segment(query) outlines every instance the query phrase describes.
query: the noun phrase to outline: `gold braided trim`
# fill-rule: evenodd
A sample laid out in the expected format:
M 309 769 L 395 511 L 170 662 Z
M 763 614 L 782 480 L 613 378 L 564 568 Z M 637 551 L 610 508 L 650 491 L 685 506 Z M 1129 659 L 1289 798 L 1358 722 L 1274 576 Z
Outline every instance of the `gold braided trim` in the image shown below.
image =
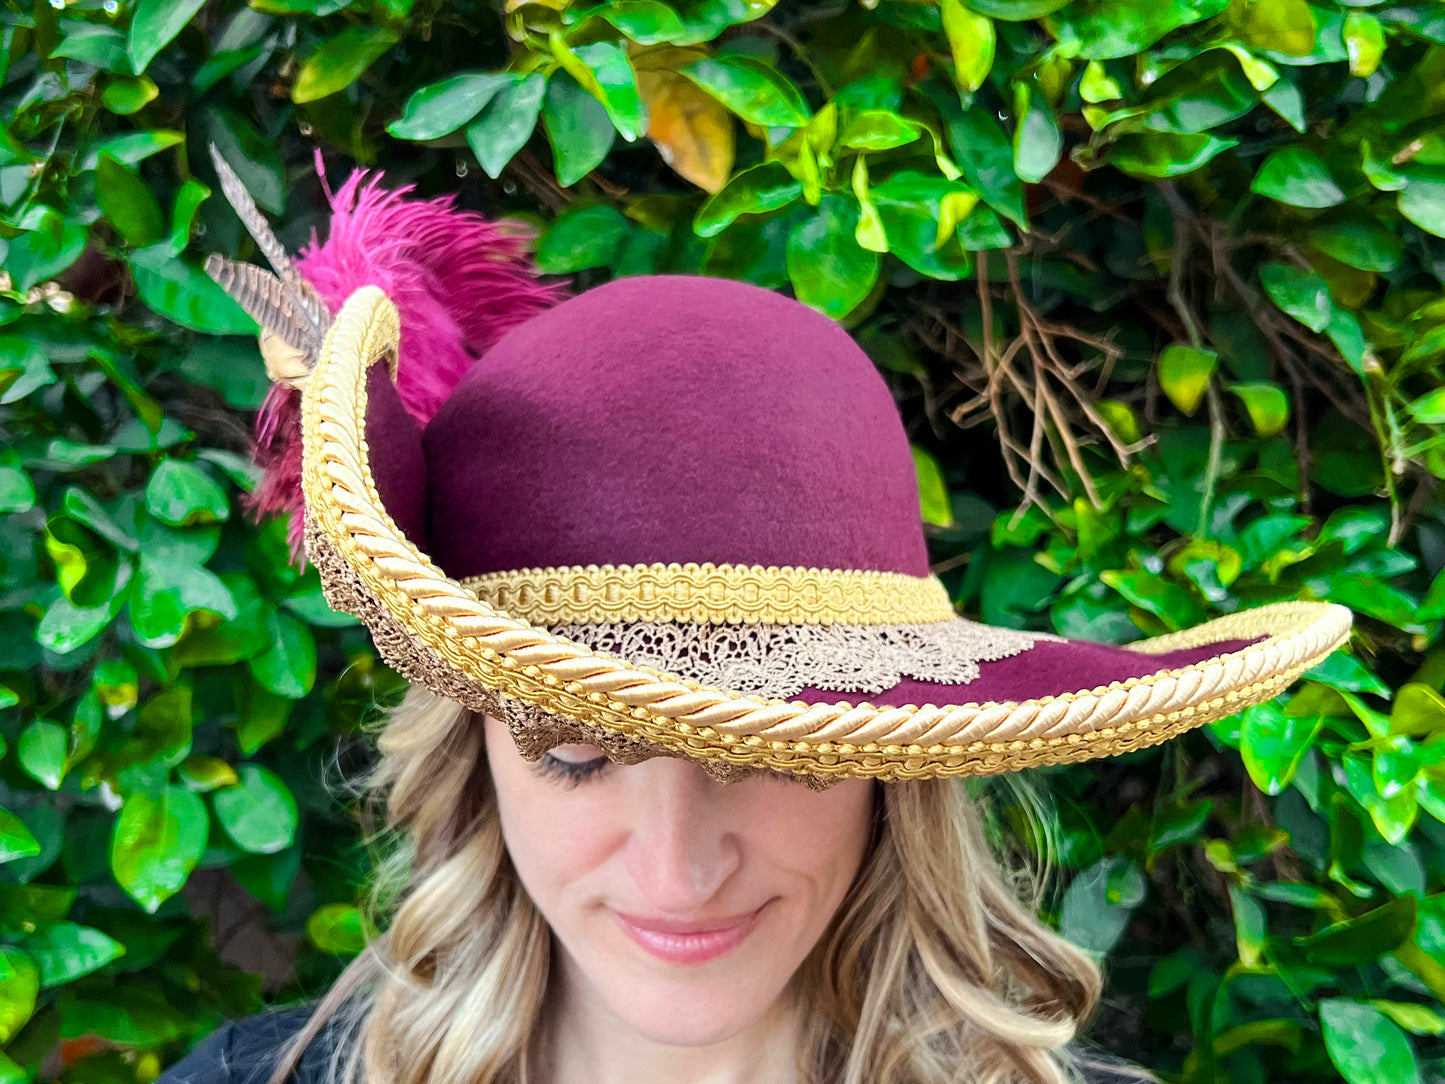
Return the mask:
M 935 623 L 956 618 L 947 590 L 935 576 L 918 577 L 884 571 L 844 571 L 788 566 L 656 563 L 647 565 L 562 566 L 496 573 L 462 579 L 461 584 L 496 609 L 540 625 L 657 621 L 717 624 L 833 624 L 866 625 Z
M 304 486 L 309 531 L 330 600 L 369 623 L 385 658 L 407 676 L 480 711 L 500 693 L 619 738 L 637 740 L 697 758 L 803 774 L 889 778 L 989 774 L 1119 753 L 1150 744 L 1270 698 L 1331 653 L 1348 635 L 1352 616 L 1346 608 L 1321 602 L 1285 602 L 1223 617 L 1182 635 L 1197 643 L 1266 637 L 1259 642 L 1194 664 L 1068 694 L 1026 701 L 889 707 L 867 704 L 782 702 L 742 696 L 610 658 L 500 612 L 445 575 L 400 532 L 383 507 L 370 473 L 364 435 L 366 369 L 393 354 L 400 333 L 396 310 L 377 287 L 363 287 L 348 300 L 332 328 L 303 400 Z M 1179 638 L 1167 637 L 1137 645 L 1142 652 L 1169 650 Z

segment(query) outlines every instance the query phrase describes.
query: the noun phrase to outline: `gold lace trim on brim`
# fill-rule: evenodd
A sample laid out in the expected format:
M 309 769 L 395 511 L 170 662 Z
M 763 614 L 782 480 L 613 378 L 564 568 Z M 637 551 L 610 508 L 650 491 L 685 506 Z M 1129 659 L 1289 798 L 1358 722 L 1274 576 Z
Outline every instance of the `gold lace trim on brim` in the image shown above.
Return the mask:
M 551 567 L 486 574 L 459 581 L 492 607 L 539 625 L 656 621 L 728 624 L 815 624 L 878 625 L 930 623 L 951 620 L 956 616 L 946 589 L 935 576 L 916 577 L 892 572 L 711 564 L 660 564 Z

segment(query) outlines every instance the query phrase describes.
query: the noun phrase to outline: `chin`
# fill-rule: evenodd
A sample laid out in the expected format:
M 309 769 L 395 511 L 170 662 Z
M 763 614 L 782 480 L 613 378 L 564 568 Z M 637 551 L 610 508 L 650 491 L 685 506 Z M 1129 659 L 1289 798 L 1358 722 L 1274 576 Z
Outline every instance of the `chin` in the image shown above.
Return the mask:
M 771 945 L 765 940 L 741 947 L 728 955 L 697 964 L 680 964 L 655 958 L 622 936 L 608 936 L 596 931 L 581 943 L 582 953 L 569 951 L 570 963 L 613 1014 L 651 1041 L 682 1047 L 700 1047 L 726 1039 L 762 1019 L 779 1000 L 792 974 L 790 946 Z
M 772 1009 L 784 984 L 768 981 L 772 976 L 741 976 L 720 971 L 712 978 L 697 976 L 683 982 L 653 975 L 636 975 L 629 981 L 613 981 L 602 993 L 612 1010 L 633 1028 L 651 1041 L 678 1047 L 702 1047 L 725 1040 L 756 1023 Z

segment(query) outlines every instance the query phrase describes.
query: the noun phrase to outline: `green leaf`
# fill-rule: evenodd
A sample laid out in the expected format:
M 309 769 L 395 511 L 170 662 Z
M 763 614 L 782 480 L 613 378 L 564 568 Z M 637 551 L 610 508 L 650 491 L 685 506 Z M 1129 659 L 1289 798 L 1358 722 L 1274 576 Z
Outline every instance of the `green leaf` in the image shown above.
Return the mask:
M 603 163 L 614 144 L 616 132 L 603 105 L 567 72 L 558 70 L 549 79 L 542 109 L 542 123 L 553 150 L 555 171 L 559 183 L 566 187 L 572 186 Z
M 680 72 L 743 119 L 767 127 L 801 127 L 811 118 L 811 111 L 801 92 L 789 80 L 761 60 L 741 55 L 702 58 Z
M 1229 0 L 1133 0 L 1127 3 L 1116 0 L 1075 0 L 1049 20 L 1064 54 L 1091 60 L 1102 60 L 1135 56 L 1175 29 L 1219 15 L 1229 6 Z
M 1024 83 L 1015 83 L 1014 88 L 1014 110 L 1017 117 L 1013 140 L 1013 167 L 1018 177 L 1026 182 L 1038 182 L 1050 173 L 1058 163 L 1063 149 L 1063 133 L 1051 109 L 1041 93 Z
M 1385 42 L 1383 28 L 1379 18 L 1366 12 L 1352 11 L 1345 16 L 1342 36 L 1348 53 L 1350 75 L 1358 77 L 1368 77 L 1376 71 L 1384 54 Z
M 780 162 L 770 161 L 736 173 L 719 192 L 707 200 L 699 210 L 694 221 L 694 231 L 701 237 L 713 237 L 720 233 L 741 215 L 766 213 L 784 207 L 802 195 L 803 187 Z
M 1319 1012 L 1326 1049 L 1333 1063 L 1348 1084 L 1420 1084 L 1420 1075 L 1414 1052 L 1404 1032 L 1382 1013 L 1367 1004 L 1336 998 L 1320 1001 Z
M 492 99 L 499 90 L 514 83 L 515 79 L 510 73 L 466 73 L 420 88 L 407 99 L 402 116 L 387 125 L 387 131 L 396 138 L 420 141 L 440 138 L 461 128 L 474 118 Z
M 961 0 L 942 0 L 941 7 L 943 25 L 955 63 L 955 77 L 960 87 L 969 92 L 977 91 L 983 84 L 993 66 L 996 50 L 996 41 L 993 23 L 990 19 L 969 9 Z
M 187 328 L 214 334 L 256 334 L 259 330 L 254 320 L 207 275 L 174 257 L 165 243 L 133 250 L 127 261 L 142 301 L 157 313 Z
M 1192 416 L 1203 399 L 1218 363 L 1218 355 L 1211 350 L 1200 349 L 1176 343 L 1168 346 L 1161 352 L 1158 363 L 1158 378 L 1160 386 L 1170 400 L 1181 412 Z
M 209 188 L 192 178 L 188 178 L 181 186 L 177 193 L 173 206 L 167 245 L 168 251 L 174 255 L 179 255 L 189 244 L 196 215 L 201 206 L 211 193 Z
M 1288 396 L 1279 386 L 1268 382 L 1247 382 L 1227 385 L 1229 391 L 1240 399 L 1257 435 L 1264 437 L 1273 436 L 1283 431 L 1288 422 L 1290 413 Z
M 1390 733 L 1424 738 L 1445 732 L 1445 698 L 1427 685 L 1413 681 L 1404 684 L 1396 692 L 1390 715 Z
M 1317 274 L 1283 264 L 1271 263 L 1263 266 L 1260 271 L 1260 279 L 1266 293 L 1280 309 L 1313 331 L 1322 331 L 1328 324 L 1334 309 L 1326 280 Z
M 314 944 L 323 951 L 336 955 L 347 956 L 360 952 L 365 946 L 364 929 L 360 911 L 355 905 L 335 903 L 321 906 L 308 918 L 306 926 L 307 935 Z
M 646 112 L 637 85 L 635 72 L 626 54 L 619 45 L 609 42 L 598 42 L 575 49 L 574 54 L 590 73 L 605 111 L 617 132 L 630 142 L 637 140 L 645 132 L 647 125 Z
M 291 90 L 291 101 L 301 104 L 318 100 L 339 92 L 352 84 L 399 40 L 397 34 L 385 27 L 357 25 L 345 29 L 316 48 L 302 64 Z
M 1293 779 L 1304 756 L 1311 747 L 1320 726 L 1319 717 L 1298 717 L 1286 714 L 1276 704 L 1268 702 L 1248 709 L 1243 715 L 1240 733 L 1240 751 L 1245 767 L 1256 786 L 1267 795 L 1279 795 Z
M 21 733 L 17 742 L 17 755 L 21 766 L 27 774 L 52 791 L 58 788 L 65 774 L 68 735 L 65 728 L 56 723 L 44 720 L 39 720 L 32 723 Z
M 0 515 L 8 515 L 27 511 L 34 506 L 36 497 L 34 486 L 17 453 L 7 445 L 0 444 Z
M 167 458 L 154 470 L 145 487 L 145 507 L 152 516 L 170 526 L 188 526 L 224 521 L 229 518 L 230 507 L 225 493 L 209 474 L 191 462 Z
M 851 149 L 870 150 L 890 149 L 905 145 L 919 138 L 924 131 L 919 125 L 890 111 L 878 110 L 866 110 L 855 113 L 838 138 L 838 145 Z
M 1217 137 L 1211 133 L 1185 134 L 1150 132 L 1122 135 L 1113 148 L 1108 161 L 1117 168 L 1134 176 L 1152 179 L 1160 179 L 1183 175 L 1194 171 L 1210 161 L 1219 154 L 1237 145 L 1238 139 Z
M 658 0 L 610 0 L 599 7 L 591 9 L 589 13 L 603 18 L 632 41 L 642 45 L 648 45 L 691 40 L 690 31 L 672 8 Z
M 87 247 L 88 232 L 85 226 L 46 209 L 38 218 L 33 228 L 10 240 L 4 256 L 4 269 L 12 278 L 15 290 L 22 293 L 70 267 Z
M 54 384 L 57 379 L 44 350 L 36 343 L 17 336 L 0 336 L 0 388 L 4 389 L 0 397 L 0 404 L 6 404 L 22 400 L 38 389 Z
M 1144 902 L 1147 892 L 1144 876 L 1137 866 L 1120 858 L 1111 856 L 1103 859 L 1076 875 L 1065 892 L 1061 906 L 1060 931 L 1064 937 L 1080 948 L 1099 956 L 1105 956 L 1118 940 L 1131 920 L 1135 909 Z
M 541 239 L 536 258 L 539 269 L 548 274 L 564 274 L 591 267 L 610 265 L 616 257 L 620 244 L 631 228 L 617 208 L 607 204 L 573 204 L 558 215 Z
M 157 97 L 159 92 L 157 85 L 148 77 L 130 78 L 121 76 L 108 80 L 102 94 L 101 101 L 105 108 L 116 115 L 128 116 L 137 112 Z
M 948 492 L 941 468 L 935 457 L 917 445 L 911 447 L 918 479 L 922 518 L 924 522 L 941 527 L 949 527 L 955 524 Z
M 0 946 L 0 1043 L 7 1043 L 30 1018 L 35 1008 L 40 986 L 40 973 L 35 963 L 23 950 L 10 946 Z
M 35 641 L 57 654 L 67 654 L 83 646 L 105 629 L 125 605 L 128 595 L 125 589 L 131 579 L 132 567 L 128 562 L 117 566 L 115 588 L 107 602 L 93 607 L 78 606 L 62 595 L 48 607 L 35 630 Z
M 231 109 L 207 107 L 200 111 L 206 135 L 241 179 L 246 189 L 260 206 L 276 214 L 285 212 L 287 186 L 280 160 L 275 147 L 261 136 L 246 118 Z
M 158 797 L 141 792 L 131 794 L 125 801 L 116 820 L 111 845 L 111 868 L 119 885 L 148 912 L 153 913 L 163 902 L 182 888 L 205 849 L 208 835 L 209 818 L 203 802 L 198 796 L 180 787 L 168 785 Z
M 268 769 L 252 763 L 243 763 L 236 769 L 240 779 L 239 785 L 218 790 L 211 796 L 217 820 L 236 844 L 253 853 L 270 854 L 283 850 L 293 844 L 299 821 L 299 811 L 294 797 L 281 779 Z
M 91 143 L 88 148 L 79 158 L 80 170 L 92 170 L 98 167 L 100 155 L 106 154 L 128 165 L 135 165 L 153 155 L 183 142 L 185 136 L 177 130 L 156 130 L 127 132 Z
M 277 614 L 274 619 L 272 647 L 247 661 L 252 673 L 263 687 L 279 696 L 297 700 L 309 693 L 316 679 L 317 653 L 314 637 L 305 624 L 286 614 Z
M 0 808 L 0 863 L 9 862 L 16 859 L 33 857 L 40 854 L 42 847 L 25 824 L 7 810 Z
M 300 871 L 301 861 L 301 847 L 294 846 L 273 855 L 250 855 L 234 860 L 229 867 L 232 875 L 245 890 L 276 912 L 280 912 L 286 909 L 292 887 Z
M 64 984 L 102 968 L 125 953 L 124 946 L 99 930 L 69 922 L 54 922 L 23 939 L 22 946 L 38 966 L 41 988 L 47 988 Z
M 1264 909 L 1255 899 L 1238 886 L 1231 886 L 1229 892 L 1234 922 L 1237 952 L 1241 966 L 1245 968 L 1257 968 L 1262 960 L 1267 934 L 1267 924 Z
M 534 130 L 541 109 L 546 86 L 546 78 L 539 74 L 531 74 L 513 82 L 495 95 L 476 121 L 469 125 L 466 132 L 466 139 L 488 177 L 497 178 L 505 166 L 526 143 Z
M 1411 178 L 1397 197 L 1398 209 L 1403 216 L 1420 228 L 1436 236 L 1445 237 L 1445 179 L 1430 178 L 1424 179 Z
M 239 783 L 240 779 L 233 767 L 225 761 L 213 756 L 190 755 L 178 766 L 177 773 L 181 782 L 187 789 L 197 793 L 207 793 L 220 787 L 233 786 Z
M 1326 254 L 1347 265 L 1367 271 L 1390 272 L 1398 265 L 1404 250 L 1404 241 L 1371 215 L 1346 213 L 1349 216 L 1310 226 L 1310 241 Z
M 50 54 L 54 58 L 72 58 L 108 71 L 123 71 L 122 59 L 129 65 L 126 34 L 114 27 L 93 23 L 73 23 L 63 39 Z
M 1428 1035 L 1432 1036 L 1445 1034 L 1445 1016 L 1430 1008 L 1420 1004 L 1371 999 L 1368 1004 L 1388 1017 L 1402 1028 L 1417 1035 Z
M 138 74 L 144 72 L 152 60 L 204 6 L 204 0 L 140 0 L 134 9 L 129 32 L 128 51 L 133 71 Z
M 1306 0 L 1256 0 L 1245 5 L 1240 29 L 1244 41 L 1253 48 L 1293 56 L 1308 56 L 1314 49 L 1319 28 L 1314 13 Z
M 1345 201 L 1345 194 L 1333 178 L 1324 162 L 1313 152 L 1299 146 L 1286 146 L 1272 152 L 1263 162 L 1251 182 L 1251 191 L 1292 206 L 1307 208 L 1323 208 L 1337 205 Z
M 1071 0 L 969 0 L 968 6 L 975 11 L 998 20 L 1019 22 L 1037 19 L 1058 10 L 1067 4 Z
M 1356 918 L 1334 923 L 1313 935 L 1294 939 L 1307 963 L 1335 967 L 1369 963 L 1393 951 L 1411 938 L 1417 922 L 1417 902 L 1414 896 L 1401 896 Z
M 102 210 L 127 242 L 136 246 L 145 245 L 157 240 L 163 235 L 165 227 L 161 209 L 150 188 L 134 170 L 108 155 L 102 155 L 97 170 L 97 194 Z
M 1178 629 L 1200 619 L 1199 607 L 1185 588 L 1152 573 L 1110 570 L 1099 573 L 1101 581 L 1116 590 L 1133 605 L 1158 617 L 1171 629 Z
M 845 197 L 830 195 L 823 198 L 815 214 L 797 223 L 790 233 L 787 251 L 787 271 L 798 300 L 837 320 L 846 316 L 868 296 L 878 275 L 880 264 L 879 255 L 858 246 L 855 235 L 859 215 L 857 202 Z

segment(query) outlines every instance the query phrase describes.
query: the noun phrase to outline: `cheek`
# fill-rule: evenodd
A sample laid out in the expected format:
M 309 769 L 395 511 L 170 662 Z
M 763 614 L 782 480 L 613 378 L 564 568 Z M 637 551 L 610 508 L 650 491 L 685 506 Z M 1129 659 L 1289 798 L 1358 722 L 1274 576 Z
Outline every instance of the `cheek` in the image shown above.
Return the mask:
M 535 766 L 519 756 L 504 725 L 488 716 L 485 727 L 488 761 L 496 794 L 504 840 L 511 860 L 524 887 L 549 921 L 554 921 L 570 892 L 607 861 L 617 847 L 618 831 L 609 823 L 606 808 L 586 785 L 570 789 L 537 774 Z
M 792 784 L 763 782 L 756 800 L 749 803 L 749 839 L 775 869 L 811 884 L 815 917 L 824 926 L 856 875 L 867 849 L 873 819 L 876 784 L 866 779 L 843 780 L 820 794 Z

